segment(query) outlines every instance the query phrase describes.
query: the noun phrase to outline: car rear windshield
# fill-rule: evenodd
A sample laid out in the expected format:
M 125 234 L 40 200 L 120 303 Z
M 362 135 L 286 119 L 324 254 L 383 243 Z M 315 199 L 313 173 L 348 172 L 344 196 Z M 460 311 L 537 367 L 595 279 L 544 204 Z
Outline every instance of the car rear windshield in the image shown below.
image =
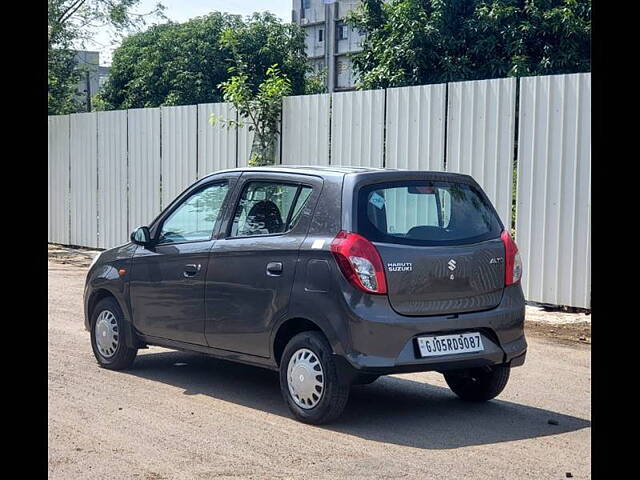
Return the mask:
M 415 245 L 455 245 L 475 243 L 499 237 L 502 230 L 501 224 L 493 208 L 482 194 L 473 186 L 463 183 L 440 181 L 402 181 L 390 183 L 378 183 L 362 187 L 358 194 L 358 231 L 371 241 Z

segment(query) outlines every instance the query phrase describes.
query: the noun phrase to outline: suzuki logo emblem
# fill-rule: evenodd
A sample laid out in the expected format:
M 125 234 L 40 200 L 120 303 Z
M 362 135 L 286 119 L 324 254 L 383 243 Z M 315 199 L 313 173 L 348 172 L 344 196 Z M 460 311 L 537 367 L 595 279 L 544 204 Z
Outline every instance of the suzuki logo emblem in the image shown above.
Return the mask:
M 457 265 L 456 266 L 456 261 L 454 259 L 450 259 L 448 263 L 448 266 L 449 270 L 454 271 Z

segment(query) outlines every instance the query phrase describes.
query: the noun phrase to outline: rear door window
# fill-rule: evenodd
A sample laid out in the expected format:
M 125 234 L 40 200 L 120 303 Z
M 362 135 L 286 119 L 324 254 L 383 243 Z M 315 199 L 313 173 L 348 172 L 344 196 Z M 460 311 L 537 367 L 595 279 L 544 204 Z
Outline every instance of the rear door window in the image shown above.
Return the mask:
M 481 193 L 472 186 L 462 183 L 438 181 L 405 181 L 370 185 L 361 188 L 358 195 L 358 231 L 372 241 L 417 245 L 452 245 L 473 243 L 499 237 L 502 230 L 501 224 L 493 208 Z
M 234 215 L 234 219 L 231 227 L 230 236 L 237 237 L 279 234 L 284 233 L 292 229 L 300 218 L 300 214 L 312 191 L 312 187 L 291 183 L 269 182 L 249 182 L 245 187 Z

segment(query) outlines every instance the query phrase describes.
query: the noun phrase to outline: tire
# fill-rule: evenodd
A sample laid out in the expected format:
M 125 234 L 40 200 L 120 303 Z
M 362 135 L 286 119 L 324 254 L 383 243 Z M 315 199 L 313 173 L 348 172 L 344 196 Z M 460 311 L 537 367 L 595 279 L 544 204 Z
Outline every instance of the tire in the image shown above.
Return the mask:
M 462 370 L 444 372 L 444 377 L 451 390 L 460 398 L 467 401 L 480 402 L 487 401 L 496 397 L 503 391 L 508 382 L 510 374 L 510 365 L 506 364 L 500 364 L 492 367 L 488 370 L 484 368 L 477 368 Z
M 336 365 L 332 355 L 332 350 L 327 340 L 319 331 L 308 331 L 296 335 L 289 341 L 284 350 L 280 363 L 280 384 L 281 392 L 295 418 L 302 422 L 316 425 L 329 423 L 339 417 L 347 404 L 350 385 L 339 382 Z M 300 391 L 300 395 L 296 397 L 290 388 L 288 377 L 290 362 L 292 367 L 292 382 Z M 319 377 L 322 382 L 322 389 L 311 388 L 309 381 L 314 377 L 317 385 Z M 306 376 L 306 383 L 302 379 L 299 383 L 297 379 Z M 311 392 L 305 397 L 305 392 Z M 313 371 L 311 375 L 306 374 Z
M 94 355 L 99 365 L 104 368 L 112 370 L 120 370 L 128 368 L 132 365 L 137 354 L 137 348 L 131 348 L 127 345 L 126 330 L 123 325 L 124 317 L 122 310 L 114 298 L 105 298 L 100 300 L 93 310 L 91 316 L 91 343 Z M 109 346 L 105 348 L 107 340 L 100 342 L 97 341 L 97 334 L 106 339 L 109 337 L 113 331 L 113 341 Z
M 352 384 L 355 385 L 366 385 L 370 384 L 374 382 L 380 377 L 379 375 L 371 374 L 361 374 L 356 377 Z

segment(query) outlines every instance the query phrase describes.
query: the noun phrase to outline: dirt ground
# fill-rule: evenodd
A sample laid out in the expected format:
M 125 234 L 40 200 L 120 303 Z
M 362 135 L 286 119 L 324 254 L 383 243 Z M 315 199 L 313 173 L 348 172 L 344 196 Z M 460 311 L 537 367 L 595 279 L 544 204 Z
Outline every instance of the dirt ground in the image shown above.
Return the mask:
M 92 261 L 94 257 L 101 252 L 98 250 L 79 248 L 71 248 L 55 244 L 48 244 L 48 256 L 49 260 L 58 263 L 83 267 L 88 267 Z
M 590 322 L 575 317 L 572 322 L 546 321 L 527 322 L 529 350 L 525 366 L 513 370 L 509 385 L 497 399 L 479 406 L 458 401 L 437 372 L 387 376 L 368 386 L 353 387 L 345 414 L 331 426 L 313 427 L 294 421 L 280 396 L 276 373 L 198 355 L 153 347 L 141 351 L 132 368 L 124 373 L 100 369 L 95 362 L 82 318 L 82 294 L 86 269 L 94 254 L 78 255 L 50 245 L 48 339 L 49 377 L 49 478 L 112 478 L 155 479 L 232 478 L 325 479 L 348 478 L 472 478 L 476 479 L 551 478 L 590 478 L 591 419 Z

